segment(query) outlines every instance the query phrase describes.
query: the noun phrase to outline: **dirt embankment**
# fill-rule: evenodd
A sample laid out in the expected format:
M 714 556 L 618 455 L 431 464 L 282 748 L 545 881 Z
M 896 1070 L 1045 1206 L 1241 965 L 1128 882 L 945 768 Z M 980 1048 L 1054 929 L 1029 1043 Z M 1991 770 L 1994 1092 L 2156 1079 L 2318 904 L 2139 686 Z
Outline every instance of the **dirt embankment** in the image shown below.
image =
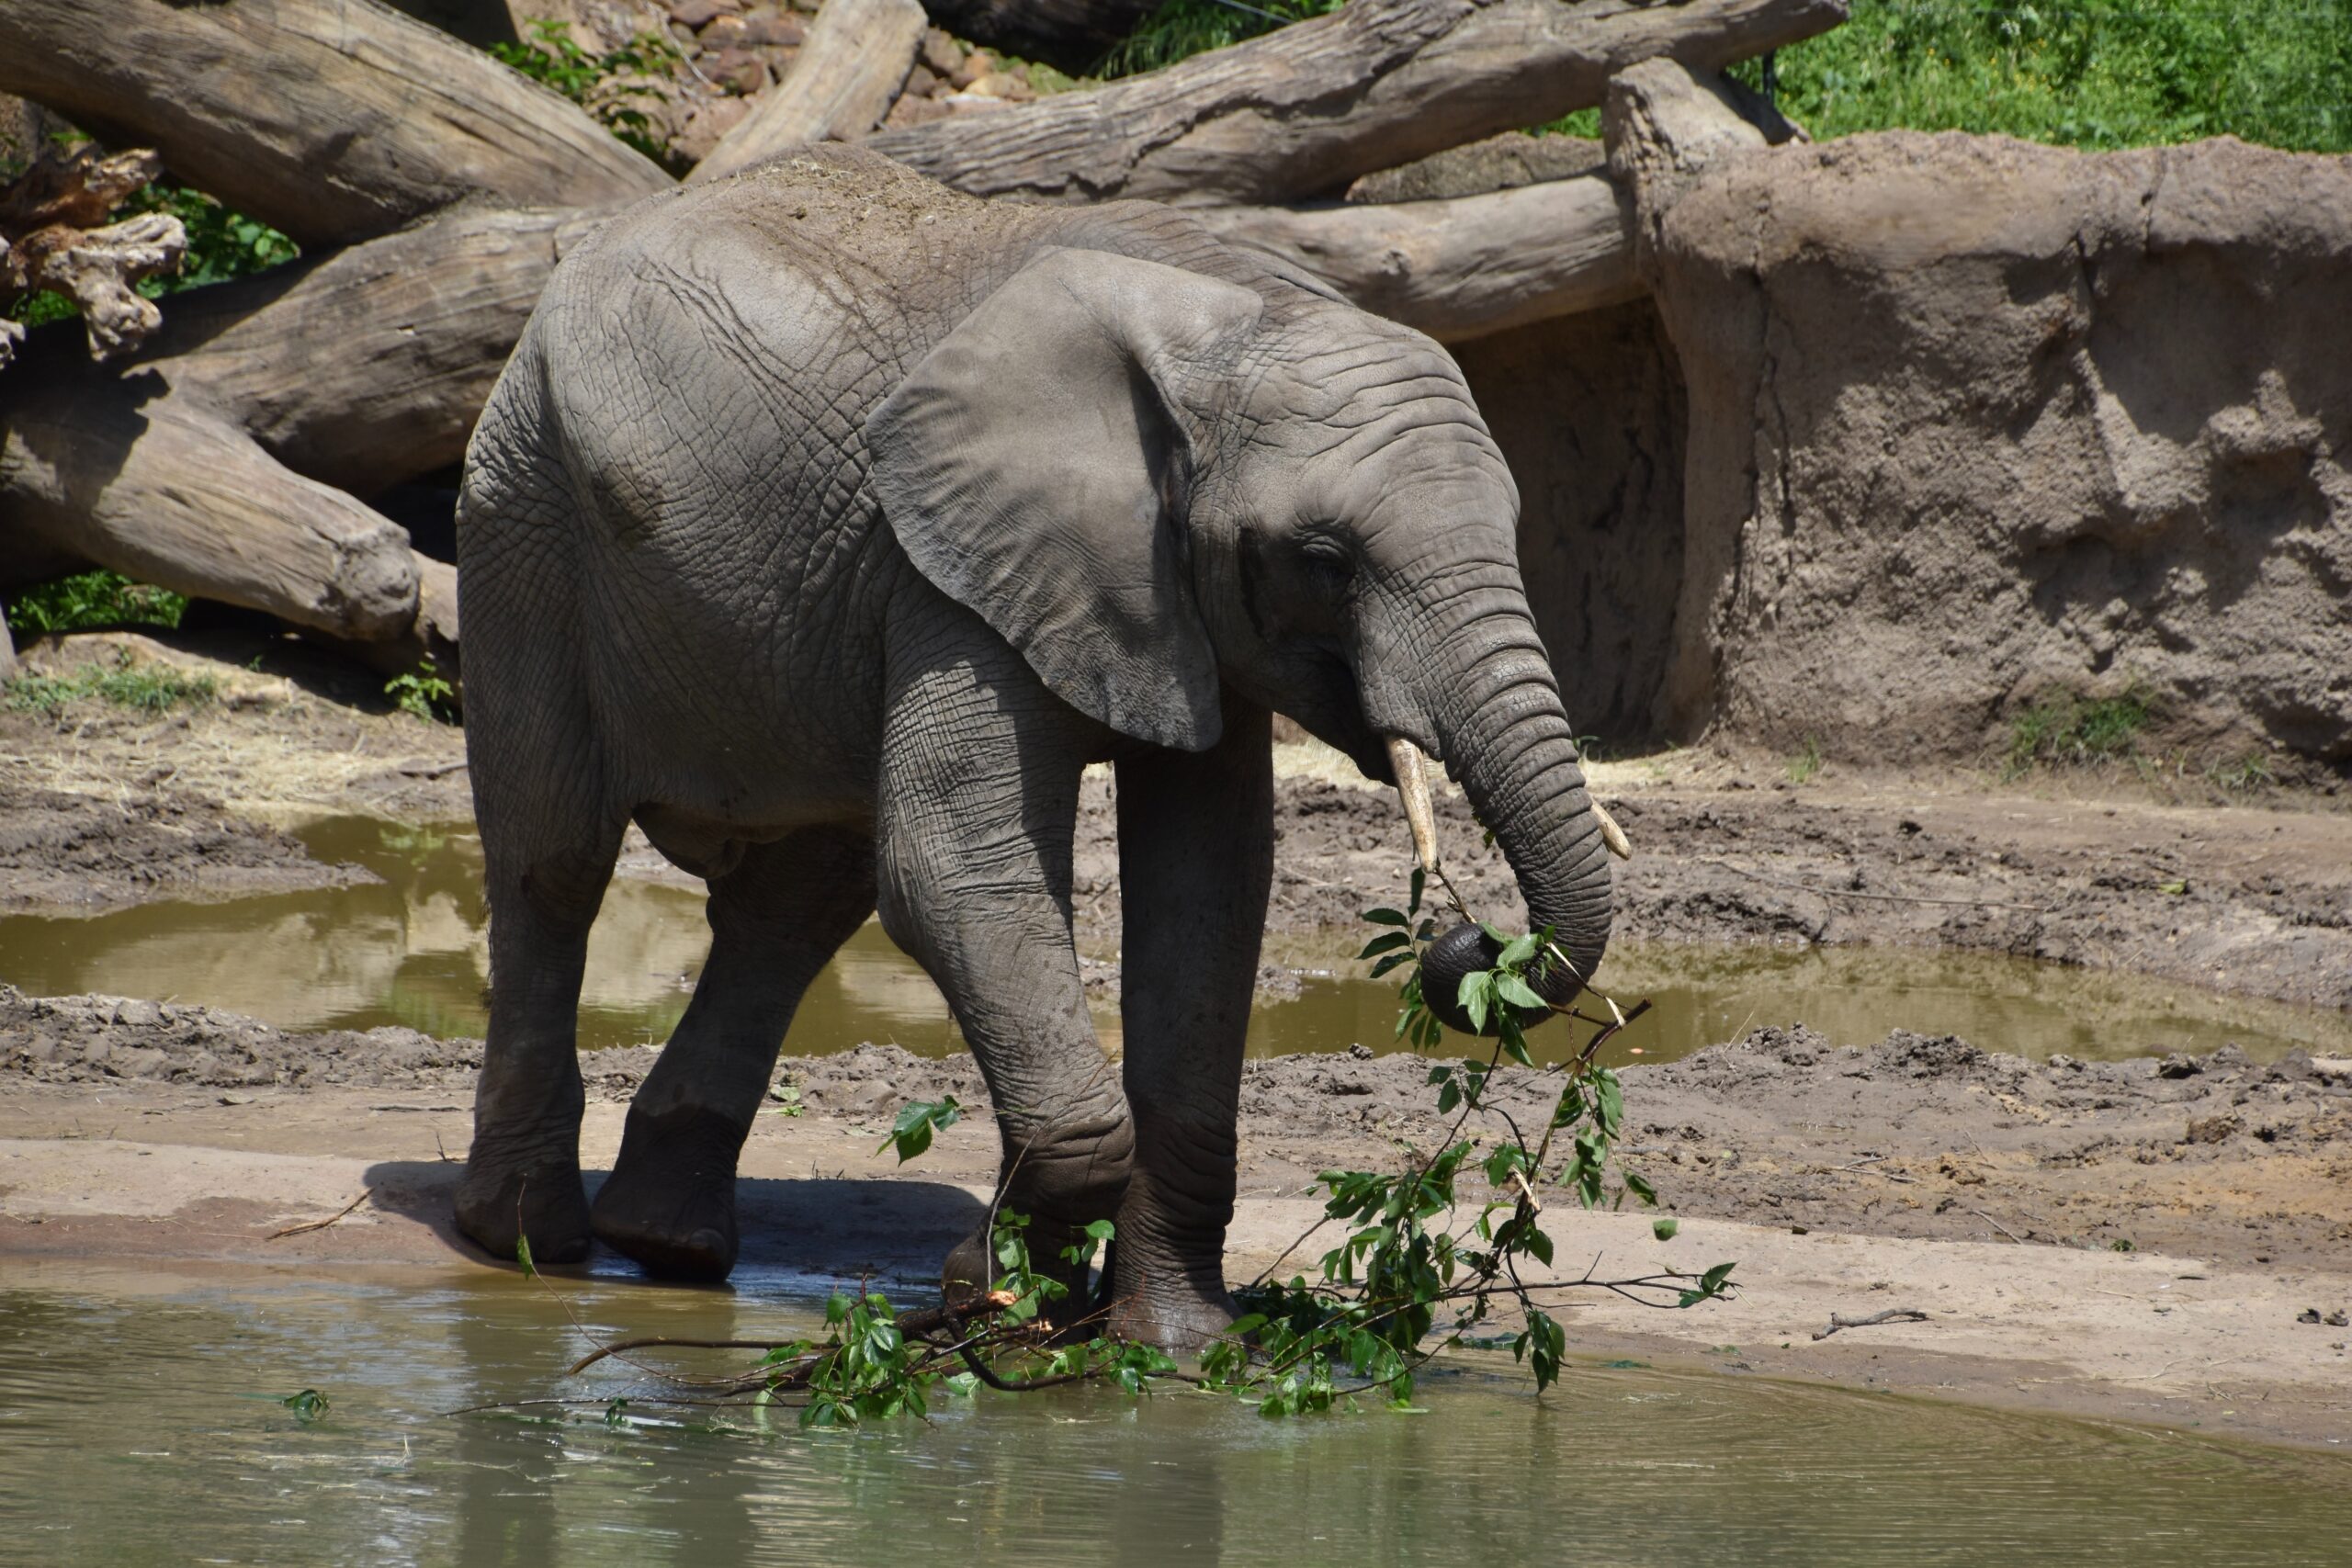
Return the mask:
M 1760 1032 L 1675 1064 L 1629 1069 L 1627 1160 L 1652 1178 L 1682 1228 L 1660 1242 L 1645 1213 L 1588 1213 L 1547 1189 L 1546 1217 L 1570 1279 L 1590 1265 L 1602 1279 L 1736 1261 L 1739 1298 L 1688 1314 L 1649 1312 L 1599 1293 L 1571 1292 L 1570 1335 L 1578 1353 L 2131 1419 L 2322 1445 L 2352 1442 L 2352 1064 L 2298 1056 L 2260 1068 L 2227 1050 L 2199 1059 L 2039 1066 L 1901 1032 L 1868 1051 L 1837 1050 L 1795 1029 Z M 196 1258 L 240 1263 L 446 1266 L 469 1253 L 448 1219 L 480 1045 L 396 1030 L 302 1036 L 213 1010 L 107 998 L 33 998 L 0 991 L 0 1257 Z M 870 1045 L 831 1057 L 788 1061 L 742 1155 L 745 1280 L 874 1277 L 915 1292 L 988 1197 L 997 1142 L 975 1067 Z M 1388 1168 L 1441 1135 L 1419 1060 L 1321 1055 L 1250 1064 L 1242 1090 L 1242 1182 L 1227 1250 L 1230 1276 L 1313 1269 L 1330 1235 L 1302 1237 L 1321 1213 L 1309 1183 L 1326 1168 Z M 582 1155 L 593 1183 L 616 1150 L 626 1101 L 652 1061 L 650 1049 L 594 1054 Z M 977 1110 L 911 1166 L 876 1150 L 899 1104 L 950 1093 Z M 1814 1340 L 1832 1314 L 1862 1317 L 1893 1306 L 1927 1317 Z M 1533 1108 L 1549 1085 L 1538 1081 L 1506 1102 Z
M 1893 1236 L 2152 1249 L 2241 1264 L 2352 1253 L 2352 1061 L 2297 1054 L 2262 1067 L 2231 1047 L 2207 1055 L 2090 1064 L 2062 1056 L 2042 1064 L 1986 1053 L 1959 1039 L 1897 1032 L 1870 1050 L 1838 1048 L 1803 1028 L 1763 1030 L 1673 1064 L 1626 1068 L 1628 1158 L 1685 1214 Z M 400 1029 L 300 1034 L 220 1010 L 108 998 L 34 998 L 0 985 L 0 1084 L 164 1085 L 243 1096 L 347 1089 L 434 1094 L 469 1103 L 481 1045 Z M 1246 1065 L 1241 1098 L 1246 1186 L 1295 1192 L 1335 1164 L 1380 1168 L 1443 1136 L 1421 1056 L 1294 1055 Z M 786 1059 L 775 1076 L 809 1111 L 853 1120 L 890 1116 L 900 1104 L 951 1095 L 984 1115 L 987 1091 L 969 1056 L 935 1060 L 873 1043 L 831 1056 Z M 591 1097 L 626 1103 L 652 1066 L 655 1047 L 601 1050 L 582 1058 Z M 1521 1119 L 1547 1110 L 1557 1078 L 1534 1074 L 1496 1102 Z
M 1952 771 L 1917 775 L 1833 767 L 1801 787 L 1780 778 L 1778 761 L 1675 751 L 1589 770 L 1637 849 L 1616 871 L 1617 935 L 1630 939 L 1949 947 L 2127 970 L 2265 998 L 2352 1009 L 2352 811 L 2336 796 L 2279 790 L 2244 805 L 2160 805 L 2128 784 L 2101 797 L 2071 797 L 2049 779 L 2017 787 Z M 51 710 L 0 705 L 0 912 L 91 912 L 153 897 L 222 897 L 328 884 L 361 874 L 313 864 L 274 825 L 339 812 L 444 822 L 469 814 L 462 732 L 397 711 L 374 679 L 289 640 L 221 633 L 158 639 L 125 633 L 38 640 L 24 649 L 28 671 L 58 679 L 127 658 L 212 683 L 211 699 L 150 715 L 88 696 Z M 1278 748 L 1276 874 L 1267 928 L 1277 936 L 1354 927 L 1366 905 L 1397 900 L 1411 852 L 1393 792 L 1369 786 L 1326 748 L 1291 743 Z M 1075 865 L 1074 910 L 1082 944 L 1102 954 L 1119 947 L 1114 787 L 1100 775 L 1086 783 Z M 1438 800 L 1449 863 L 1470 907 L 1499 925 L 1524 919 L 1513 884 L 1457 790 Z M 639 842 L 620 873 L 686 880 Z

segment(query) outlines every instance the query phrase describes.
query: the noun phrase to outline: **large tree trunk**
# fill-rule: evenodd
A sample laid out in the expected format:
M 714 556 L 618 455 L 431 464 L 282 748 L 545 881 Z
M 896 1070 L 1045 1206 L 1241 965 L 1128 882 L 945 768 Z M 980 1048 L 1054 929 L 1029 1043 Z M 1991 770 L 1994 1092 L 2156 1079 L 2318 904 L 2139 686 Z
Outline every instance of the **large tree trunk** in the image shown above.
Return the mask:
M 918 0 L 827 0 L 785 80 L 759 98 L 752 109 L 692 172 L 691 180 L 718 178 L 807 141 L 859 140 L 882 121 L 909 75 L 926 27 L 925 14 Z
M 297 625 L 354 641 L 399 639 L 423 646 L 455 637 L 454 592 L 442 570 L 415 557 L 402 530 L 354 497 L 454 463 L 562 247 L 611 212 L 463 210 L 317 262 L 187 296 L 146 353 L 125 367 L 74 364 L 55 348 L 0 386 L 0 532 L 188 594 L 262 609 Z
M 1310 209 L 1251 208 L 1204 209 L 1195 214 L 1227 240 L 1282 256 L 1323 278 L 1357 304 L 1447 342 L 1458 342 L 1538 320 L 1623 302 L 1645 292 L 1634 266 L 1630 232 L 1615 186 L 1603 175 L 1587 175 L 1458 199 Z
M 155 147 L 175 175 L 308 244 L 374 238 L 468 195 L 489 195 L 506 204 L 587 206 L 650 193 L 672 184 L 667 174 L 614 138 L 579 107 L 444 33 L 368 0 L 239 0 L 198 5 L 159 0 L 7 0 L 0 6 L 0 89 L 41 102 L 107 141 Z
M 1136 78 L 994 114 L 959 116 L 874 137 L 867 144 L 946 184 L 975 194 L 1071 202 L 1135 196 L 1190 204 L 1280 202 L 1340 190 L 1352 178 L 1504 130 L 1540 123 L 1600 103 L 1612 73 L 1647 57 L 1668 56 L 1705 71 L 1823 32 L 1845 18 L 1846 0 L 1356 0 L 1343 10 Z

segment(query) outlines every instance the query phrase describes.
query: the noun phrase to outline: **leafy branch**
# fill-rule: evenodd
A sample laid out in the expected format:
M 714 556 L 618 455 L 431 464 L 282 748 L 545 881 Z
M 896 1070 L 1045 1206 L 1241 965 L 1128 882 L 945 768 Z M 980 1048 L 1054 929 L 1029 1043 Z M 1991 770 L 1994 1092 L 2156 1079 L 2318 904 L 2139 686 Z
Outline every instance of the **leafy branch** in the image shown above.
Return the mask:
M 929 1413 L 933 1399 L 989 1390 L 1017 1393 L 1099 1381 L 1137 1394 L 1162 1380 L 1249 1400 L 1270 1417 L 1327 1411 L 1367 1394 L 1409 1409 L 1417 1375 L 1439 1353 L 1489 1340 L 1476 1330 L 1515 1317 L 1510 1347 L 1544 1392 L 1562 1376 L 1567 1337 L 1555 1312 L 1563 1293 L 1598 1290 L 1650 1309 L 1682 1310 L 1733 1294 L 1732 1264 L 1604 1279 L 1596 1259 L 1575 1278 L 1550 1277 L 1555 1251 L 1540 1190 L 1566 1190 L 1583 1210 L 1658 1202 L 1651 1183 L 1616 1159 L 1625 1115 L 1622 1083 L 1596 1060 L 1601 1046 L 1648 1011 L 1647 1000 L 1599 1019 L 1544 1000 L 1538 987 L 1564 957 L 1548 929 L 1513 938 L 1486 927 L 1498 949 L 1494 963 L 1460 979 L 1457 998 L 1476 1027 L 1500 1020 L 1490 1052 L 1430 1066 L 1442 1135 L 1395 1174 L 1337 1169 L 1320 1173 L 1325 1215 L 1283 1258 L 1333 1223 L 1346 1232 L 1320 1258 L 1318 1276 L 1270 1284 L 1271 1269 L 1240 1294 L 1246 1311 L 1188 1372 L 1159 1350 L 1107 1332 L 1110 1305 L 1098 1299 L 1073 1317 L 1068 1303 L 1115 1234 L 1110 1220 L 1091 1223 L 1059 1250 L 1059 1269 L 1039 1269 L 1031 1255 L 1029 1218 L 1001 1205 L 1009 1169 L 991 1205 L 988 1229 L 996 1274 L 986 1292 L 904 1314 L 864 1282 L 828 1300 L 822 1336 L 776 1342 L 638 1339 L 599 1348 L 571 1371 L 644 1348 L 760 1348 L 760 1362 L 716 1379 L 689 1379 L 629 1361 L 673 1390 L 646 1403 L 750 1406 L 763 1424 L 771 1406 L 795 1406 L 804 1427 L 836 1427 Z M 1361 954 L 1380 976 L 1403 971 L 1397 1035 L 1418 1046 L 1439 1044 L 1444 1032 L 1422 996 L 1423 960 L 1437 932 L 1422 913 L 1425 874 L 1415 871 L 1406 908 L 1367 911 L 1376 933 Z M 1593 1032 L 1567 1064 L 1538 1069 L 1517 1016 L 1520 1010 L 1564 1012 Z M 904 1161 L 919 1156 L 965 1110 L 950 1098 L 904 1106 L 881 1145 Z M 1527 1114 L 1524 1077 L 1532 1074 L 1551 1102 L 1540 1121 Z M 605 1404 L 607 1422 L 625 1426 L 628 1400 L 553 1402 Z M 1474 1199 L 1464 1184 L 1482 1177 L 1489 1195 Z M 1674 1221 L 1653 1226 L 1661 1241 L 1674 1235 Z

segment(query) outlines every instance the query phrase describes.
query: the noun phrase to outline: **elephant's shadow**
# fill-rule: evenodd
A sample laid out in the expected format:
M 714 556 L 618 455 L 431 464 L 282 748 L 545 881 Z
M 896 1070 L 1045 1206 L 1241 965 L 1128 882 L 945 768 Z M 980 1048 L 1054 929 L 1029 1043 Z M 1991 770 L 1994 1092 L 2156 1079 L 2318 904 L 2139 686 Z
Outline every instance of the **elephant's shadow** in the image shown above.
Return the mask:
M 779 1275 L 821 1280 L 856 1280 L 934 1281 L 947 1251 L 979 1227 L 986 1213 L 987 1196 L 970 1188 L 937 1180 L 742 1178 L 736 1188 L 741 1253 L 733 1280 L 738 1285 Z M 508 1262 L 492 1258 L 456 1228 L 453 1199 L 464 1165 L 454 1161 L 381 1161 L 370 1167 L 365 1179 L 377 1208 L 428 1227 L 452 1253 L 478 1262 Z M 636 1273 L 635 1264 L 599 1245 L 587 1266 L 594 1273 Z M 583 1174 L 591 1201 L 608 1172 L 593 1170 Z

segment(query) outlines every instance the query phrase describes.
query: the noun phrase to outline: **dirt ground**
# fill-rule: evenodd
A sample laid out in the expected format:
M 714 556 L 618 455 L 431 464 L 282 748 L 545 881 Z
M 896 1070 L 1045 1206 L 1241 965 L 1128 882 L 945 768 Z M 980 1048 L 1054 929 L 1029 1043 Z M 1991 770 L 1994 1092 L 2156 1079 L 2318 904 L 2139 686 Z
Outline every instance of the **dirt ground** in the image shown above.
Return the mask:
M 1653 1241 L 1646 1216 L 1555 1213 L 1562 1257 L 1601 1255 L 1601 1274 L 1740 1260 L 1741 1301 L 1680 1315 L 1596 1300 L 1577 1314 L 1581 1349 L 2319 1442 L 2352 1442 L 2352 1330 L 2328 1321 L 2352 1306 L 2352 1064 L 2300 1054 L 2260 1067 L 2228 1051 L 2195 1060 L 2031 1064 L 1952 1039 L 1898 1033 L 1866 1053 L 1834 1049 L 1804 1030 L 1762 1031 L 1678 1063 L 1627 1071 L 1631 1156 L 1684 1222 L 1674 1242 Z M 1676 750 L 1591 770 L 1638 852 L 1619 872 L 1619 931 L 1669 940 L 1943 945 L 2134 971 L 2249 996 L 2352 1008 L 2352 802 L 2317 793 L 2168 802 L 2138 784 L 1859 773 L 1833 762 L 1801 785 L 1776 761 Z M 0 1254 L 447 1262 L 447 1184 L 467 1141 L 479 1044 L 398 1031 L 300 1036 L 227 1013 L 130 998 L 33 998 L 0 988 Z M 52 713 L 0 707 L 0 913 L 85 914 L 152 897 L 228 897 L 366 875 L 311 863 L 284 828 L 326 812 L 447 821 L 468 808 L 460 732 L 393 711 L 374 679 L 294 643 L 223 633 L 158 639 L 116 635 L 35 642 L 22 651 L 36 673 L 130 656 L 213 680 L 213 700 L 150 717 L 85 698 Z M 974 1066 L 875 1047 L 785 1065 L 800 1112 L 761 1117 L 745 1160 L 746 1260 L 837 1275 L 871 1263 L 921 1277 L 944 1188 L 985 1189 L 993 1137 L 976 1118 L 905 1172 L 872 1151 L 897 1104 L 948 1092 L 984 1104 Z M 1417 1060 L 1324 1055 L 1251 1064 L 1243 1091 L 1245 1172 L 1231 1251 L 1238 1278 L 1269 1266 L 1320 1210 L 1306 1190 L 1320 1168 L 1393 1162 L 1435 1134 Z M 1325 932 L 1393 894 L 1408 861 L 1393 795 L 1350 780 L 1328 752 L 1282 748 L 1275 934 Z M 1093 779 L 1079 853 L 1078 918 L 1091 947 L 1116 950 L 1111 783 Z M 1502 924 L 1520 911 L 1458 795 L 1443 803 L 1445 840 L 1471 906 Z M 602 1169 L 650 1050 L 595 1055 L 586 1161 Z M 1917 1305 L 1929 1320 L 1809 1337 L 1830 1315 Z M 334 1227 L 270 1242 L 269 1230 L 329 1214 L 365 1190 L 370 1198 Z M 640 847 L 623 873 L 662 874 Z

